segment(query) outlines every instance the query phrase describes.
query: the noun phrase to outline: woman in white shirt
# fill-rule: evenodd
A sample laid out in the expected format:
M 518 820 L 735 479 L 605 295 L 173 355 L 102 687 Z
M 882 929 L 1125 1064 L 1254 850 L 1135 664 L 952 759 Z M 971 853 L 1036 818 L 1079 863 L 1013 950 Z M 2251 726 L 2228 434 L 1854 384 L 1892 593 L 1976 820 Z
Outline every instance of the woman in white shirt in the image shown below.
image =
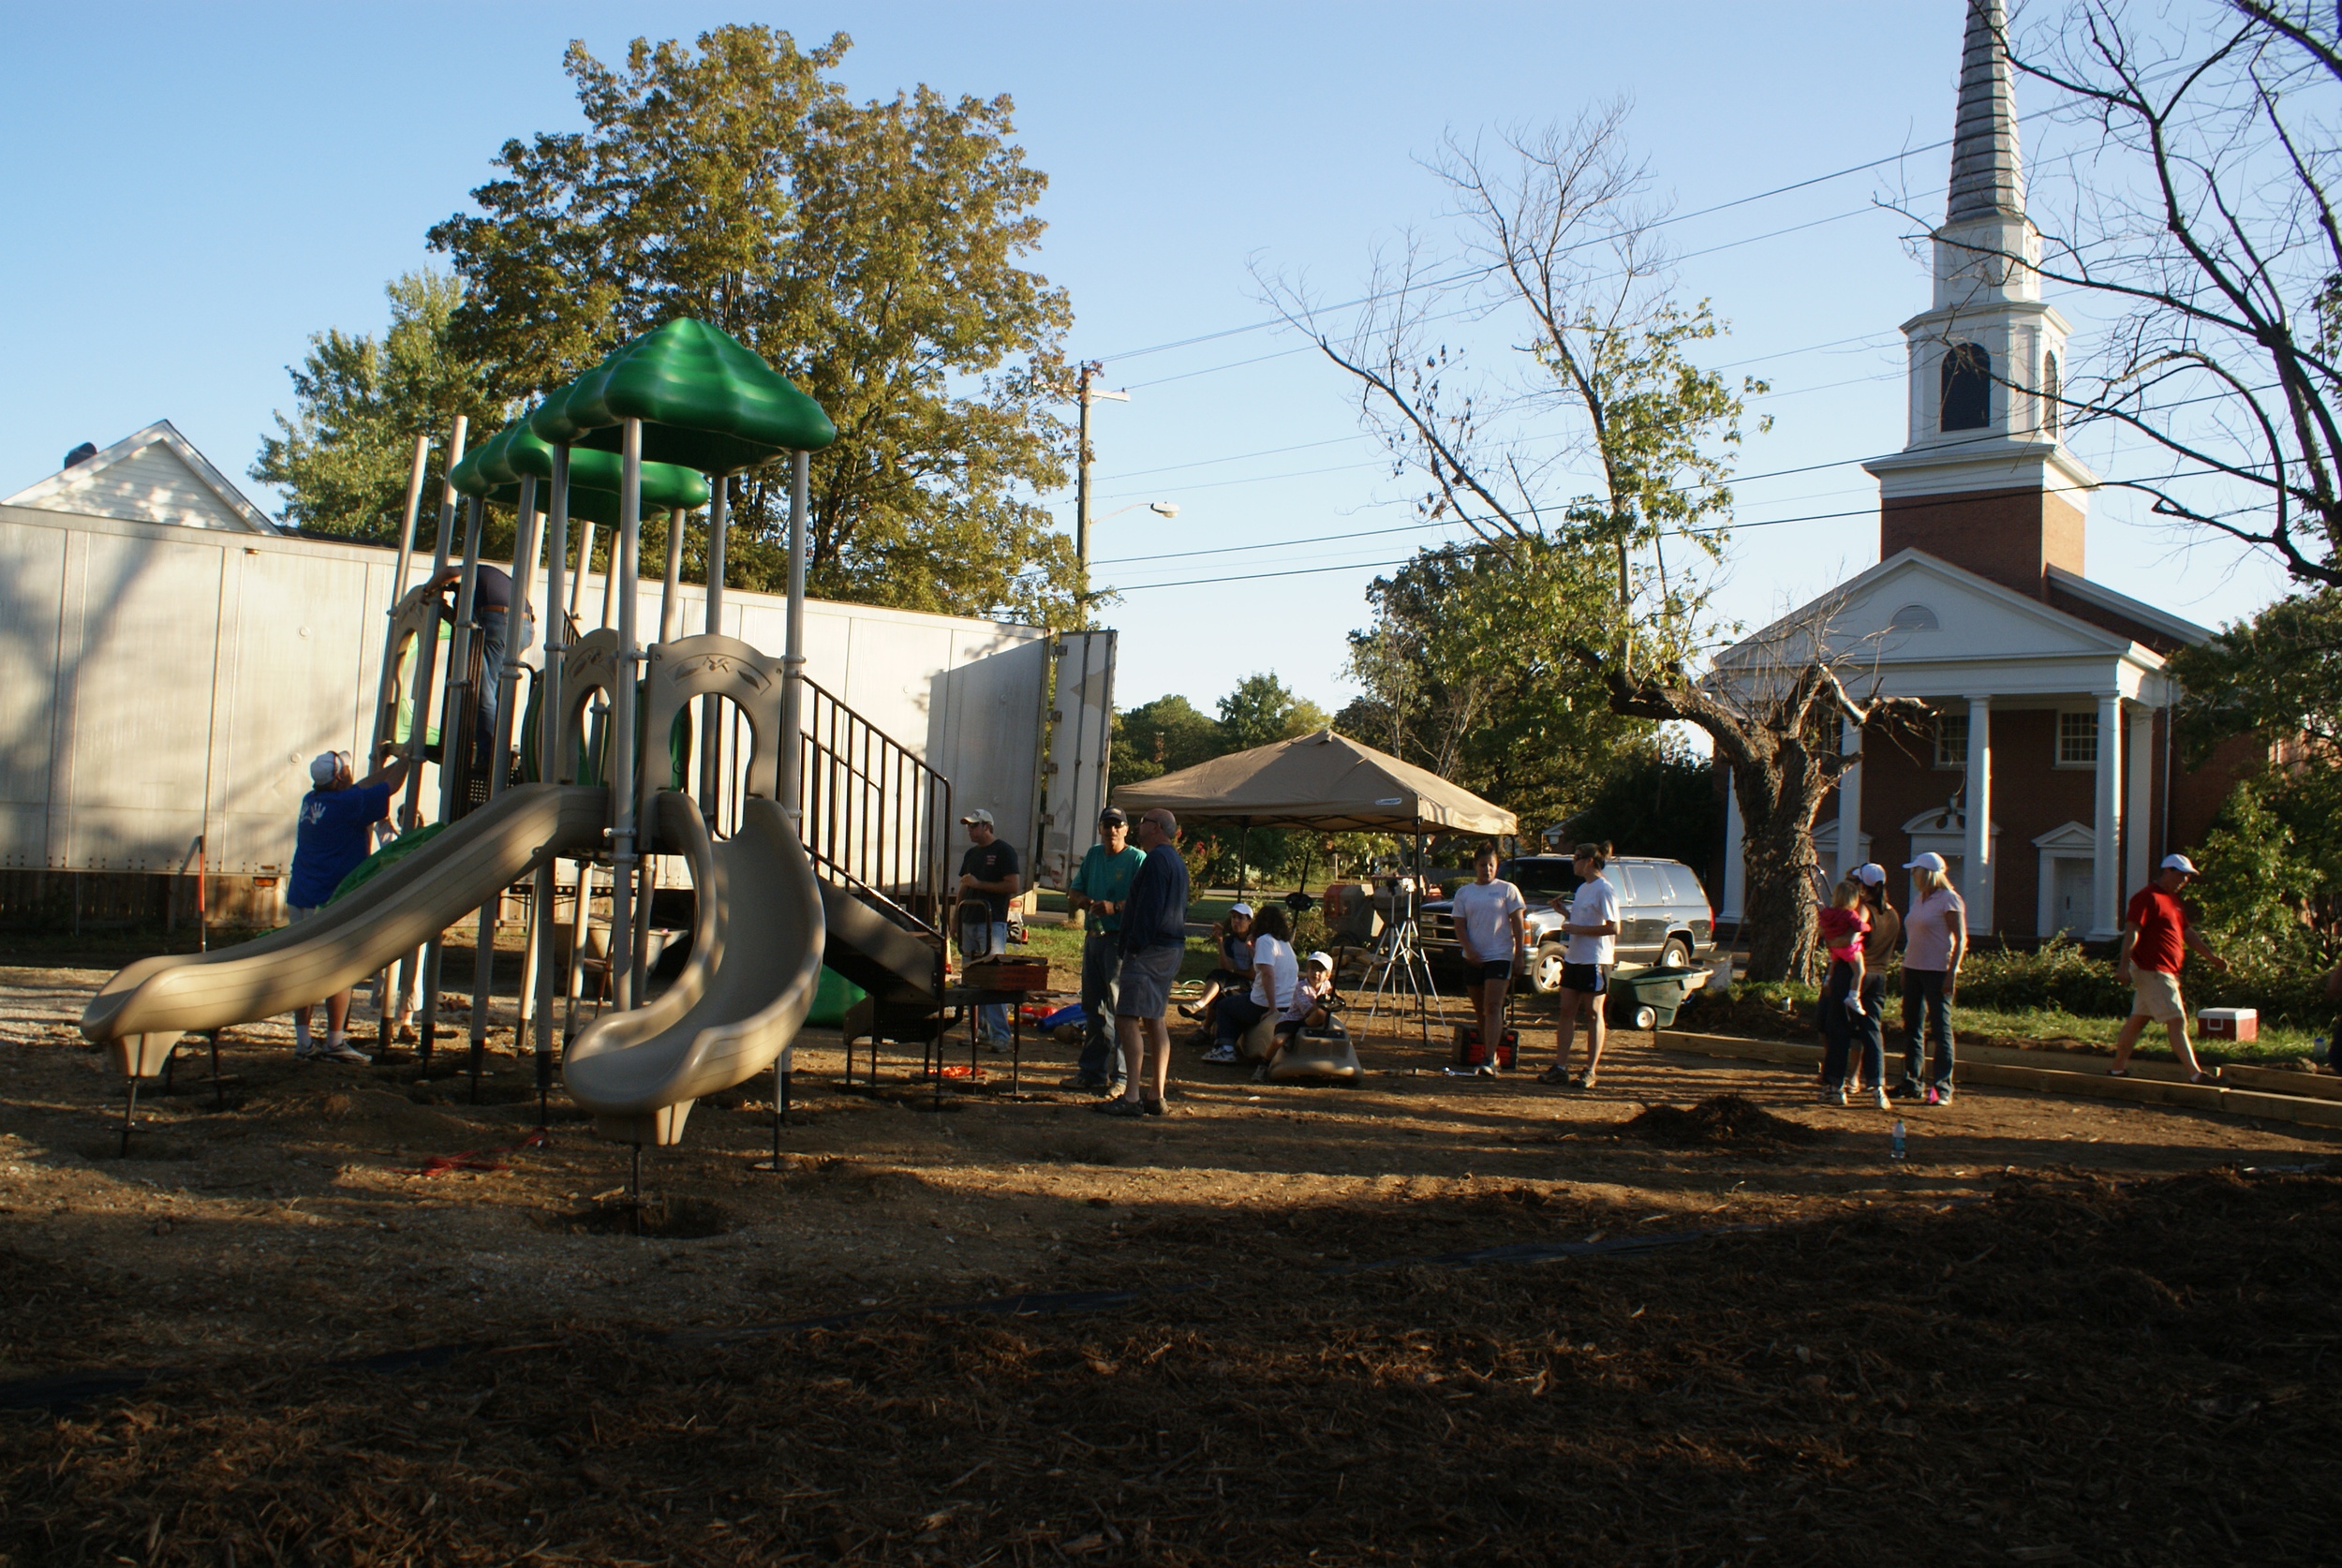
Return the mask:
M 1585 1088 L 1594 1087 L 1607 1036 L 1604 1010 L 1619 926 L 1620 902 L 1616 887 L 1603 876 L 1610 846 L 1589 843 L 1577 846 L 1572 866 L 1581 882 L 1567 903 L 1557 897 L 1550 902 L 1567 914 L 1565 956 L 1558 1001 L 1557 1054 L 1554 1066 L 1539 1077 L 1539 1082 Z M 1586 1014 L 1588 1055 L 1585 1069 L 1574 1076 L 1568 1072 L 1579 1013 Z
M 1478 1021 L 1486 1065 L 1492 1069 L 1498 1063 L 1505 1000 L 1516 958 L 1525 939 L 1525 899 L 1516 885 L 1496 878 L 1500 858 L 1493 845 L 1482 848 L 1475 858 L 1475 881 L 1460 888 L 1451 900 L 1452 920 L 1466 966 L 1467 985 Z
M 1222 996 L 1214 1010 L 1217 1043 L 1202 1059 L 1208 1063 L 1231 1063 L 1239 1059 L 1238 1043 L 1262 1017 L 1282 1013 L 1291 1000 L 1298 977 L 1297 958 L 1292 946 L 1289 919 L 1282 907 L 1269 903 L 1255 914 L 1253 925 L 1253 985 L 1249 994 Z

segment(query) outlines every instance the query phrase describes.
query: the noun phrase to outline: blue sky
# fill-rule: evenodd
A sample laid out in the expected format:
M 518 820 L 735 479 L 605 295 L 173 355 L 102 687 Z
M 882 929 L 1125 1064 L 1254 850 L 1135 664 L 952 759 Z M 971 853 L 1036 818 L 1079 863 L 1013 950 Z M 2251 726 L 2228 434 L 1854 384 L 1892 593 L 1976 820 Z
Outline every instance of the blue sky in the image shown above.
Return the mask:
M 1069 347 L 1134 395 L 1097 413 L 1099 512 L 1158 498 L 1179 503 L 1176 523 L 1138 508 L 1098 527 L 1098 579 L 1129 590 L 1105 618 L 1124 632 L 1118 697 L 1126 705 L 1178 690 L 1205 706 L 1247 673 L 1270 669 L 1303 694 L 1338 706 L 1345 630 L 1365 624 L 1364 584 L 1436 531 L 1360 537 L 1408 524 L 1404 495 L 1375 464 L 1343 379 L 1289 335 L 1256 330 L 1143 352 L 1263 320 L 1254 267 L 1305 275 L 1330 298 L 1359 292 L 1374 244 L 1439 217 L 1442 194 L 1416 161 L 1448 133 L 1560 119 L 1615 94 L 1633 100 L 1632 134 L 1678 212 L 1691 213 L 1947 138 L 1964 7 L 1955 0 L 1872 0 L 1862 4 L 1050 7 L 882 6 L 102 7 L 16 11 L 0 185 L 13 234 L 0 259 L 0 342 L 14 371 L 0 391 L 0 494 L 52 472 L 66 449 L 169 417 L 222 468 L 240 478 L 289 392 L 284 371 L 317 329 L 379 329 L 384 279 L 426 261 L 424 229 L 464 205 L 504 138 L 578 123 L 559 54 L 572 37 L 610 58 L 633 36 L 687 37 L 723 21 L 765 21 L 809 42 L 850 32 L 847 83 L 867 96 L 912 85 L 1015 98 L 1019 141 L 1051 181 L 1039 270 L 1070 290 L 1078 320 Z M 1873 507 L 1876 489 L 1857 467 L 1814 468 L 1903 444 L 1898 322 L 1926 306 L 1926 276 L 1875 199 L 1906 189 L 1932 211 L 1949 155 L 1936 151 L 1672 227 L 1687 294 L 1708 296 L 1735 330 L 1707 359 L 1771 380 L 1773 433 L 1748 441 L 1742 469 L 1739 501 L 1743 525 Z M 2088 531 L 2092 577 L 2207 624 L 2240 616 L 2283 589 L 2264 562 L 2142 522 L 2139 502 L 2101 495 Z M 1875 560 L 1875 516 L 1748 526 L 1736 538 L 1718 603 L 1728 617 L 1756 622 Z M 1332 541 L 1223 555 L 1184 554 L 1336 535 Z M 2054 129 L 2028 122 L 2028 154 L 2053 154 Z M 2083 449 L 2103 473 L 2124 456 Z

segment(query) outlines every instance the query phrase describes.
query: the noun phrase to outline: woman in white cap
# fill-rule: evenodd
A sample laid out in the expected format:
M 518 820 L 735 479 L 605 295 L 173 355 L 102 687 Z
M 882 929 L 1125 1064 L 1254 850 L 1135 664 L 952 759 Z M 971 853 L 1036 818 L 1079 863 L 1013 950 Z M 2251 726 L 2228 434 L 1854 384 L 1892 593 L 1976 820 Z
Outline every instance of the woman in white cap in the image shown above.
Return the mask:
M 1959 969 L 1968 944 L 1964 901 L 1952 885 L 1942 855 L 1925 851 L 1905 865 L 1912 873 L 1910 910 L 1904 922 L 1908 939 L 1904 957 L 1903 1018 L 1905 1039 L 1905 1061 L 1903 1082 L 1890 1092 L 1895 1099 L 1918 1099 L 1928 1104 L 1949 1103 L 1953 1094 L 1954 1038 L 1950 1018 Z M 1922 1033 L 1934 1051 L 1922 1072 Z

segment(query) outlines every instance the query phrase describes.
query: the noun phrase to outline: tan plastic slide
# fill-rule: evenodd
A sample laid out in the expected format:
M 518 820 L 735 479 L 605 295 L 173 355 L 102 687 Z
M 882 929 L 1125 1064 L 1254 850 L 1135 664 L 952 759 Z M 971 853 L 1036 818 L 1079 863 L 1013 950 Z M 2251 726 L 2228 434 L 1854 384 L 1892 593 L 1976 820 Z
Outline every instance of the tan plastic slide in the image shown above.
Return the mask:
M 601 842 L 609 813 L 608 791 L 599 786 L 530 784 L 513 788 L 310 919 L 243 944 L 205 954 L 156 956 L 126 967 L 102 987 L 84 1011 L 80 1027 L 86 1039 L 112 1045 L 118 1069 L 144 1077 L 159 1072 L 179 1033 L 250 1022 L 315 1003 L 378 972 L 525 877 L 547 855 L 594 849 Z
M 758 796 L 746 800 L 738 833 L 719 844 L 713 843 L 694 801 L 670 790 L 656 795 L 658 842 L 689 859 L 698 895 L 690 960 L 684 973 L 665 993 L 643 1008 L 600 1018 L 570 1043 L 563 1063 L 563 1080 L 573 1101 L 595 1115 L 598 1132 L 615 1140 L 664 1146 L 677 1142 L 695 1099 L 730 1087 L 771 1067 L 789 1048 L 816 994 L 823 964 L 826 926 L 819 881 L 793 826 L 776 801 Z

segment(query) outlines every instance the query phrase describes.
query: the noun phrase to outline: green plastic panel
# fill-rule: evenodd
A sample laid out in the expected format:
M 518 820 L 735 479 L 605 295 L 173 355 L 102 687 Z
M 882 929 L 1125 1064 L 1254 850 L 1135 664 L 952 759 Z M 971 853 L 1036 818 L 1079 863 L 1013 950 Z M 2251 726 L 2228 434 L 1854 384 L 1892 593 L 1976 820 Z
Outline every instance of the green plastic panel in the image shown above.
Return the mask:
M 524 422 L 515 422 L 469 451 L 457 466 L 452 479 L 458 493 L 509 507 L 517 503 L 519 479 L 529 476 L 547 482 L 552 477 L 554 449 Z M 622 458 L 616 452 L 579 448 L 572 451 L 571 466 L 571 516 L 615 525 L 617 513 L 616 497 L 622 479 Z M 645 461 L 641 473 L 641 510 L 646 516 L 678 507 L 694 510 L 707 506 L 710 487 L 698 469 Z M 547 497 L 541 482 L 540 503 Z
M 427 843 L 446 827 L 446 823 L 431 823 L 407 832 L 376 851 L 345 876 L 329 896 L 329 903 L 339 899 L 401 861 Z
M 546 399 L 529 421 L 541 438 L 611 451 L 619 448 L 624 419 L 645 420 L 644 455 L 646 460 L 681 465 L 704 473 L 727 473 L 763 462 L 780 451 L 823 449 L 836 440 L 836 427 L 817 404 L 731 335 L 698 320 L 680 318 L 636 340 Z

